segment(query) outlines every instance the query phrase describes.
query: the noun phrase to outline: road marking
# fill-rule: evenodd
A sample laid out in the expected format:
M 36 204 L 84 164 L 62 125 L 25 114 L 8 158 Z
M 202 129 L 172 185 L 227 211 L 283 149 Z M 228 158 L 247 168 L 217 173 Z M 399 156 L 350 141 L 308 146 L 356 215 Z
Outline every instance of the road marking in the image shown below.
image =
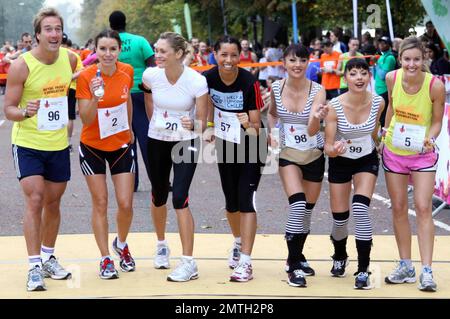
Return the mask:
M 433 219 L 434 225 L 449 232 L 450 232 L 450 225 L 447 224 L 437 220 Z M 390 200 L 376 193 L 374 193 L 372 197 L 372 198 L 382 202 L 387 205 L 388 205 L 392 202 Z M 408 209 L 408 214 L 414 217 L 416 217 L 416 214 L 414 210 L 410 209 Z M 324 173 L 325 177 L 328 178 L 328 173 Z M 353 186 L 352 184 L 352 188 L 353 190 Z
M 0 128 L 5 122 L 5 120 L 0 120 Z

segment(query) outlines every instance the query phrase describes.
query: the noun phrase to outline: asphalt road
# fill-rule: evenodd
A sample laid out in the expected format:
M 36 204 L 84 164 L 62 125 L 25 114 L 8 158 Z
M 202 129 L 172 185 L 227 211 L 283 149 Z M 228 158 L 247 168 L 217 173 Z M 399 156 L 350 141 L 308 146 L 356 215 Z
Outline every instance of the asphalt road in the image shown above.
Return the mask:
M 219 177 L 216 164 L 201 163 L 198 167 L 190 191 L 190 206 L 194 216 L 197 233 L 229 233 L 229 228 L 224 213 L 224 197 L 221 190 Z M 0 232 L 0 236 L 15 235 L 22 235 L 22 217 L 24 209 L 23 196 L 15 174 L 11 152 L 10 137 L 12 122 L 4 121 L 3 108 L 3 96 L 0 96 L 0 164 Z M 62 201 L 62 219 L 60 233 L 69 234 L 92 233 L 91 224 L 91 201 L 89 192 L 80 168 L 77 152 L 79 137 L 81 129 L 81 121 L 77 119 L 74 132 L 74 152 L 71 157 L 72 171 L 72 176 Z M 289 206 L 278 175 L 274 169 L 275 173 L 264 175 L 259 186 L 256 202 L 258 213 L 258 234 L 283 234 Z M 376 191 L 376 198 L 372 199 L 370 211 L 373 222 L 375 235 L 393 234 L 391 212 L 388 206 L 388 196 L 384 179 L 384 173 L 380 170 Z M 150 232 L 154 230 L 149 213 L 151 185 L 144 170 L 141 169 L 139 191 L 135 193 L 134 202 L 134 216 L 131 232 Z M 323 185 L 322 192 L 312 216 L 312 234 L 330 234 L 332 220 L 329 205 L 328 183 L 325 178 Z M 435 219 L 438 223 L 435 234 L 442 235 L 450 235 L 450 210 L 444 209 Z M 116 232 L 115 217 L 116 205 L 112 185 L 109 180 L 109 209 L 110 231 Z M 169 213 L 167 225 L 167 232 L 177 232 L 177 226 L 175 214 L 169 197 Z M 415 233 L 415 218 L 410 215 L 410 222 Z M 353 233 L 353 220 L 349 225 L 350 232 Z M 140 167 L 144 167 L 142 161 Z M 413 208 L 410 200 L 410 208 Z

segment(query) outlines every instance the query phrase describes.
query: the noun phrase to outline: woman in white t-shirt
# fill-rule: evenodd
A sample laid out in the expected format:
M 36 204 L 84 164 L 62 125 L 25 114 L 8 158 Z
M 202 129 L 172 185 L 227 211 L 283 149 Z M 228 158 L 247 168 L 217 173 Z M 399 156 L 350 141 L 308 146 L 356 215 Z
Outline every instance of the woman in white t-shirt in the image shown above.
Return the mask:
M 151 212 L 158 240 L 157 250 L 154 261 L 155 269 L 170 269 L 169 260 L 170 251 L 165 238 L 165 229 L 167 214 L 166 204 L 169 191 L 169 179 L 172 166 L 174 171 L 172 197 L 173 205 L 176 211 L 183 253 L 180 264 L 176 268 L 168 277 L 169 281 L 187 281 L 198 278 L 198 271 L 196 263 L 193 258 L 194 226 L 193 218 L 188 206 L 189 202 L 188 191 L 194 175 L 199 154 L 200 144 L 199 136 L 206 127 L 206 123 L 208 96 L 208 90 L 206 78 L 182 63 L 187 52 L 187 41 L 177 33 L 164 32 L 155 45 L 156 68 L 148 68 L 143 75 L 143 82 L 146 93 L 146 106 L 147 114 L 150 120 L 148 136 L 148 155 L 149 175 L 152 186 L 152 197 Z

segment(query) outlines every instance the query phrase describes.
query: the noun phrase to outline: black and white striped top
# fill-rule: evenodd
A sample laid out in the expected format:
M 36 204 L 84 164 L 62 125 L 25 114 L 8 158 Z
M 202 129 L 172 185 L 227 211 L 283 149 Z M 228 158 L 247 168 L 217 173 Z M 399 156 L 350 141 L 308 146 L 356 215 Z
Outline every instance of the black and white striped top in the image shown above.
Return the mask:
M 295 124 L 308 125 L 311 110 L 314 99 L 323 86 L 313 81 L 311 81 L 312 84 L 306 104 L 303 111 L 299 113 L 295 112 L 291 112 L 286 109 L 282 102 L 281 93 L 282 88 L 281 85 L 281 80 L 278 81 L 275 81 L 272 85 L 272 89 L 274 94 L 277 110 L 277 114 L 280 120 L 280 141 L 283 148 L 286 144 L 285 139 L 284 124 Z M 323 149 L 324 145 L 324 140 L 322 136 L 319 131 L 316 135 L 317 147 Z
M 382 97 L 374 94 L 372 97 L 372 103 L 370 113 L 368 119 L 364 122 L 360 124 L 353 124 L 348 121 L 346 117 L 342 106 L 338 98 L 334 98 L 329 102 L 335 110 L 337 115 L 337 124 L 336 141 L 354 139 L 363 137 L 367 135 L 371 135 L 376 126 L 378 112 L 381 104 Z M 372 139 L 372 144 L 371 148 L 372 150 L 376 147 L 375 143 Z

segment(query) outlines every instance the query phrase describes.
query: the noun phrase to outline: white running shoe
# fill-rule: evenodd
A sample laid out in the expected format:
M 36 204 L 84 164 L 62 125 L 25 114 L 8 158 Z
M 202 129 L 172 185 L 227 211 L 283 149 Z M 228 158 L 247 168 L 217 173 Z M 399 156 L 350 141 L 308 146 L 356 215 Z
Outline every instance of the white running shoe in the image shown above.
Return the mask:
M 168 246 L 166 245 L 158 245 L 157 248 L 154 258 L 154 268 L 159 269 L 169 269 L 170 267 L 169 259 L 170 255 L 170 250 Z
M 194 259 L 188 260 L 183 258 L 182 257 L 180 262 L 172 273 L 168 275 L 167 279 L 168 281 L 179 282 L 185 282 L 190 280 L 194 280 L 198 278 L 198 268 L 196 263 Z

